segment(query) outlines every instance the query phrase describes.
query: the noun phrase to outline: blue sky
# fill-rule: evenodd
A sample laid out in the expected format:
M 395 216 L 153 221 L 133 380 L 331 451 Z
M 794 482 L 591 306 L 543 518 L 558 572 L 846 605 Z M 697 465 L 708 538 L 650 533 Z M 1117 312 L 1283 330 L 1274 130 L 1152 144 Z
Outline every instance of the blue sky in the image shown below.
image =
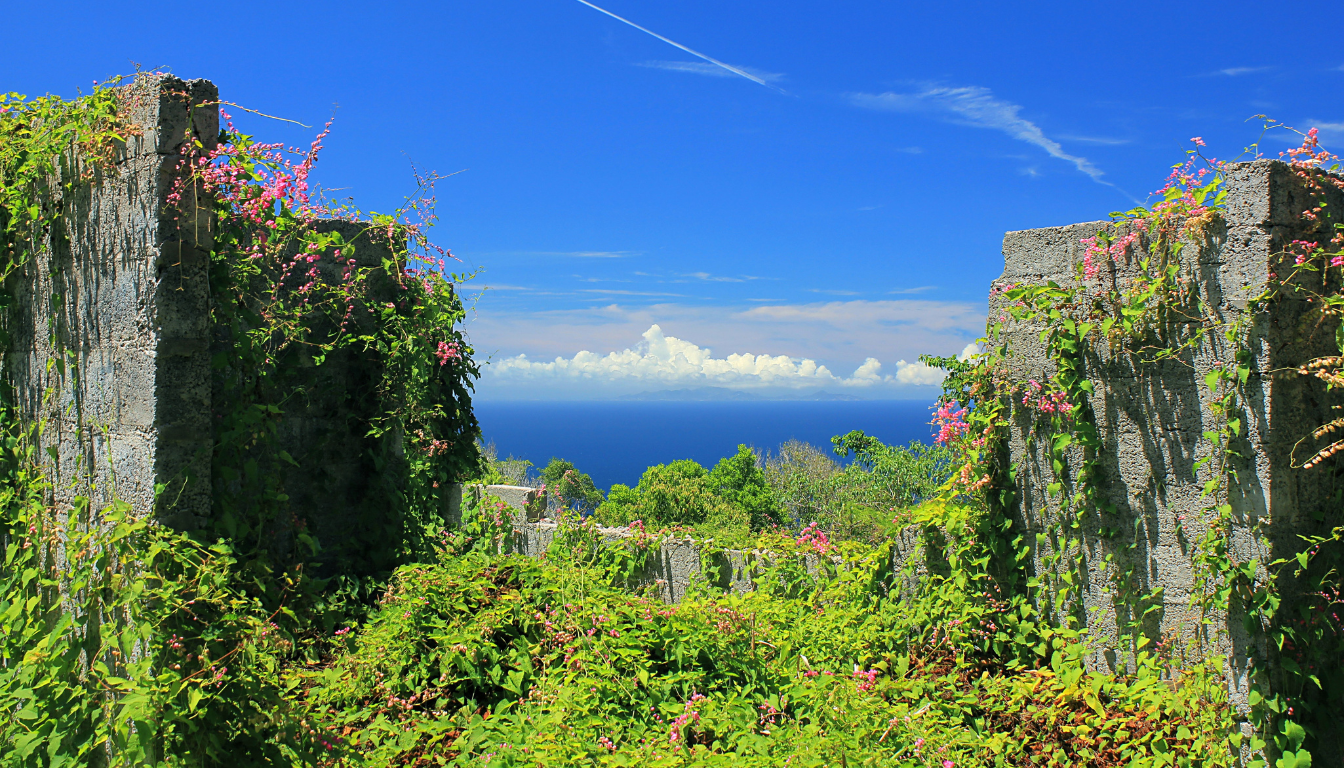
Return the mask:
M 728 386 L 778 395 L 822 390 L 871 397 L 928 397 L 934 376 L 913 363 L 919 353 L 956 354 L 982 331 L 987 284 L 1000 273 L 1004 231 L 1099 219 L 1157 188 L 1192 136 L 1203 136 L 1215 157 L 1234 157 L 1258 135 L 1255 113 L 1321 129 L 1327 147 L 1344 145 L 1344 52 L 1311 42 L 1344 23 L 1344 6 L 1319 5 L 1308 20 L 1263 3 L 841 3 L 603 0 L 596 5 L 751 76 L 724 69 L 574 0 L 503 0 L 498 2 L 14 4 L 6 10 L 6 45 L 0 49 L 0 89 L 61 95 L 139 64 L 216 81 L 224 99 L 316 126 L 336 114 L 317 179 L 369 209 L 392 210 L 413 188 L 410 165 L 459 174 L 440 183 L 438 240 L 480 274 L 466 292 L 475 307 L 467 329 L 488 370 L 477 391 L 480 398 L 598 398 L 665 388 Z M 248 117 L 243 126 L 264 138 L 306 145 L 314 130 Z

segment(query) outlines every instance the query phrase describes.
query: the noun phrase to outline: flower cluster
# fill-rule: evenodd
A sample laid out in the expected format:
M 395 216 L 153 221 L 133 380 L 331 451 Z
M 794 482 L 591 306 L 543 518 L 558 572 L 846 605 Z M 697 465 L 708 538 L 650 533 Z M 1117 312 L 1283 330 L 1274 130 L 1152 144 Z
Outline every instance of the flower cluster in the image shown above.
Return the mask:
M 1071 416 L 1075 406 L 1069 401 L 1065 392 L 1057 390 L 1051 390 L 1033 379 L 1028 381 L 1021 402 L 1024 407 L 1033 408 L 1044 414 L 1056 414 L 1067 418 Z
M 440 341 L 437 348 L 436 355 L 438 358 L 441 366 L 447 364 L 449 360 L 460 360 L 462 356 L 459 345 L 455 343 Z
M 1131 232 L 1109 243 L 1104 234 L 1100 233 L 1094 237 L 1080 239 L 1080 243 L 1086 247 L 1083 262 L 1083 270 L 1087 279 L 1096 279 L 1103 263 L 1115 261 L 1126 254 L 1131 246 L 1139 242 L 1139 232 Z
M 828 553 L 834 548 L 825 532 L 821 530 L 818 523 L 814 522 L 804 528 L 796 539 L 797 543 L 812 549 L 815 553 L 823 555 Z
M 857 664 L 854 669 L 853 676 L 857 683 L 857 689 L 862 692 L 866 692 L 870 691 L 875 687 L 877 678 L 879 671 L 875 669 L 871 669 L 866 671 L 860 670 Z
M 938 430 L 934 441 L 941 445 L 945 445 L 966 434 L 969 426 L 965 420 L 968 411 L 964 408 L 960 408 L 955 401 L 942 401 L 937 405 L 932 423 Z
M 670 725 L 669 734 L 669 743 L 680 750 L 680 743 L 686 743 L 686 735 L 684 731 L 687 725 L 700 722 L 700 715 L 695 704 L 706 697 L 697 693 L 684 703 L 684 711 L 674 719 Z

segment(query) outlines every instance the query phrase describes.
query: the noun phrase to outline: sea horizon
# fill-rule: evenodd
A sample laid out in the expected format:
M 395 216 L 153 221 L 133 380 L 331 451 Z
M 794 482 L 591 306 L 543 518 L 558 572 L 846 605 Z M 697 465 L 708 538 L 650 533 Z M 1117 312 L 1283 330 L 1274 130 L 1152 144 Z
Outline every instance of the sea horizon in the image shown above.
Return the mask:
M 499 457 L 526 459 L 540 469 L 553 457 L 568 460 L 606 492 L 614 482 L 634 486 L 647 467 L 680 459 L 692 459 L 710 469 L 718 460 L 736 452 L 739 443 L 767 453 L 794 438 L 831 453 L 831 437 L 859 429 L 889 444 L 930 443 L 934 433 L 929 425 L 934 400 L 759 400 L 731 401 L 601 400 L 490 400 L 474 403 L 485 445 L 493 444 Z

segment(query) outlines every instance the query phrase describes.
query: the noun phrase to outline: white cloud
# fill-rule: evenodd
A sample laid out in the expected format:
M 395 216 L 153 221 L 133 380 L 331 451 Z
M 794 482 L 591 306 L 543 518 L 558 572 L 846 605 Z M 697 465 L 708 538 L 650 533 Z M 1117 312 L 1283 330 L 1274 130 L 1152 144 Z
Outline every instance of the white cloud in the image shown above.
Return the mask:
M 1131 143 L 1131 140 L 1106 137 L 1071 135 L 1060 135 L 1060 139 L 1082 143 L 1112 146 L 1123 145 Z
M 684 297 L 683 294 L 656 292 L 637 291 L 613 289 L 579 289 L 579 293 L 588 293 L 606 295 L 639 296 L 662 297 Z
M 1333 138 L 1335 135 L 1344 134 L 1344 122 L 1329 122 L 1313 120 L 1307 120 L 1307 125 L 1317 128 L 1319 132 Z M 1291 134 L 1294 140 L 1293 143 L 1296 144 L 1300 143 L 1300 138 L 1295 134 Z M 1336 149 L 1332 146 L 1331 149 Z
M 869 388 L 881 385 L 936 385 L 942 381 L 943 372 L 920 363 L 896 362 L 894 374 L 883 374 L 881 362 L 874 358 L 867 358 L 850 377 L 839 377 L 813 359 L 768 354 L 736 353 L 720 358 L 714 357 L 711 350 L 666 334 L 656 323 L 642 334 L 642 340 L 633 347 L 602 355 L 589 351 L 581 351 L 569 358 L 557 357 L 550 362 L 534 361 L 523 354 L 503 359 L 487 368 L 489 377 L 507 380 L 589 380 L 607 383 L 629 381 L 666 387 L 679 387 L 712 385 L 747 389 L 774 388 L 814 388 L 828 386 L 852 388 Z
M 725 282 L 740 283 L 762 279 L 756 276 L 744 275 L 737 277 L 714 275 L 710 273 L 701 271 L 702 272 L 685 273 L 681 273 L 681 277 L 686 277 L 695 278 L 702 281 L 713 282 Z
M 913 361 L 921 354 L 954 355 L 985 330 L 985 304 L 894 297 L 887 300 L 835 300 L 795 305 L 772 299 L 732 306 L 679 303 L 621 304 L 619 296 L 586 308 L 532 311 L 488 306 L 491 301 L 503 303 L 506 294 L 486 294 L 478 312 L 469 315 L 465 328 L 480 360 L 492 360 L 477 390 L 482 398 L 587 399 L 647 391 L 658 387 L 630 378 L 613 381 L 550 375 L 499 377 L 492 370 L 501 361 L 525 353 L 529 362 L 552 363 L 557 357 L 572 361 L 577 350 L 589 350 L 599 358 L 628 349 L 655 323 L 669 336 L 694 341 L 697 346 L 734 351 L 768 351 L 770 356 L 813 360 L 842 375 L 861 366 L 869 358 L 889 361 L 882 371 L 895 379 L 875 386 L 848 386 L 845 390 L 864 397 L 923 397 L 927 391 L 902 389 L 920 370 L 901 373 L 890 361 Z
M 1215 73 L 1226 76 L 1236 76 L 1266 71 L 1271 68 L 1267 66 L 1251 67 L 1232 67 L 1219 70 Z
M 1099 183 L 1108 184 L 1101 179 L 1103 172 L 1085 158 L 1068 154 L 1059 143 L 1047 137 L 1037 125 L 1020 116 L 1021 106 L 995 98 L 989 89 L 977 86 L 953 87 L 926 85 L 917 93 L 850 94 L 851 101 L 861 107 L 884 111 L 941 113 L 955 123 L 1001 131 L 1016 139 L 1035 145 L 1054 157 L 1074 164 L 1077 169 Z
M 677 72 L 681 72 L 714 77 L 735 77 L 738 73 L 708 62 L 662 61 L 655 61 L 638 62 L 639 66 Z M 742 66 L 734 66 L 736 70 L 748 73 L 767 83 L 783 79 L 783 74 L 766 72 L 754 68 Z

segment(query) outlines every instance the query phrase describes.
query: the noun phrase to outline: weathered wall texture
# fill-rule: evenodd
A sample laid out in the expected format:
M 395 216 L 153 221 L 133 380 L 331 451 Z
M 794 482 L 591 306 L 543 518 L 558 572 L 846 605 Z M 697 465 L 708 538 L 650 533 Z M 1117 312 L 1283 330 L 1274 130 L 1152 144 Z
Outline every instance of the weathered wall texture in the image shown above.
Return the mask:
M 713 550 L 709 543 L 686 537 L 666 537 L 660 541 L 645 570 L 635 578 L 637 588 L 654 586 L 660 599 L 668 603 L 680 603 L 694 581 L 705 577 L 705 566 L 714 568 L 714 586 L 742 593 L 755 590 L 755 579 L 759 577 L 758 561 L 773 555 L 759 550 Z M 504 501 L 512 508 L 514 525 L 513 546 L 518 553 L 535 558 L 541 558 L 553 543 L 559 530 L 558 523 L 541 517 L 544 507 L 544 491 L 520 486 L 470 486 L 468 493 L 485 493 Z M 937 552 L 933 558 L 926 557 L 926 547 L 918 529 L 913 527 L 903 530 L 894 543 L 890 567 L 896 573 L 907 573 L 905 587 L 910 588 L 933 567 L 937 568 Z M 598 528 L 605 541 L 614 542 L 633 535 L 628 527 Z M 809 555 L 809 566 L 815 562 L 815 556 Z
M 47 202 L 63 213 L 46 252 L 11 277 L 8 289 L 18 300 L 5 319 L 12 341 L 3 361 L 3 377 L 13 385 L 16 402 L 24 415 L 47 420 L 41 443 L 56 450 L 52 479 L 58 504 L 91 492 L 96 504 L 109 502 L 114 477 L 117 495 L 143 511 L 154 507 L 156 482 L 168 485 L 162 496 L 185 525 L 209 511 L 211 431 L 207 265 L 211 244 L 210 218 L 198 215 L 190 196 L 177 211 L 165 207 L 182 143 L 192 137 L 213 148 L 218 132 L 217 107 L 189 112 L 187 104 L 218 101 L 213 84 L 162 77 L 141 79 L 127 89 L 125 104 L 144 134 L 129 141 L 117 160 L 117 170 Z M 64 174 L 78 173 L 80 160 L 67 158 Z M 183 483 L 188 474 L 199 482 Z
M 47 202 L 62 214 L 45 252 L 11 276 L 7 289 L 17 300 L 3 319 L 12 340 L 0 368 L 24 419 L 46 419 L 39 447 L 55 449 L 56 459 L 47 461 L 56 503 L 65 508 L 76 495 L 90 496 L 98 509 L 116 497 L 130 503 L 137 515 L 152 512 L 165 523 L 187 530 L 204 528 L 212 511 L 212 500 L 229 489 L 212 487 L 212 461 L 221 377 L 212 368 L 212 355 L 228 356 L 226 330 L 211 326 L 209 273 L 214 223 L 209 207 L 187 188 L 180 203 L 167 204 L 177 181 L 183 143 L 193 139 L 213 150 L 219 134 L 218 93 L 211 82 L 155 75 L 138 78 L 122 92 L 123 115 L 143 132 L 126 143 L 114 171 L 103 172 L 66 195 L 56 183 Z M 299 353 L 286 373 L 299 395 L 286 401 L 277 442 L 302 465 L 302 471 L 283 471 L 283 488 L 329 557 L 401 537 L 387 511 L 387 466 L 399 458 L 400 438 L 374 443 L 367 435 L 370 421 L 381 404 L 376 396 L 382 370 L 358 349 L 335 351 L 321 366 Z M 392 250 L 350 222 L 326 221 L 316 224 L 318 231 L 338 230 L 353 244 L 358 267 L 366 270 L 371 299 L 390 300 L 393 280 L 379 268 Z M 339 269 L 331 259 L 318 263 L 325 280 L 340 281 Z M 66 174 L 80 170 L 78 156 L 66 159 Z M 356 312 L 355 324 L 368 321 Z
M 1117 512 L 1085 514 L 1078 531 L 1063 533 L 1081 539 L 1084 557 L 1083 614 L 1095 644 L 1094 668 L 1114 668 L 1123 653 L 1116 638 L 1130 610 L 1120 587 L 1125 569 L 1134 568 L 1129 586 L 1140 594 L 1161 586 L 1161 610 L 1147 617 L 1145 628 L 1150 637 L 1181 636 L 1194 659 L 1218 653 L 1228 656 L 1228 682 L 1234 703 L 1244 712 L 1251 668 L 1266 650 L 1244 630 L 1241 616 L 1215 615 L 1206 630 L 1189 604 L 1196 577 L 1189 555 L 1206 530 L 1208 499 L 1200 498 L 1203 482 L 1213 476 L 1210 463 L 1195 471 L 1195 462 L 1213 451 L 1203 432 L 1218 428 L 1204 379 L 1215 364 L 1231 364 L 1235 350 L 1215 331 L 1198 350 L 1164 362 L 1141 364 L 1132 356 L 1100 348 L 1086 350 L 1086 374 L 1097 386 L 1089 402 L 1104 446 L 1098 454 L 1105 493 Z M 1232 540 L 1237 559 L 1267 562 L 1299 550 L 1298 534 L 1342 521 L 1329 473 L 1294 470 L 1291 454 L 1295 443 L 1330 418 L 1323 385 L 1313 379 L 1270 372 L 1298 365 L 1316 356 L 1336 353 L 1333 327 L 1304 326 L 1305 303 L 1283 300 L 1257 319 L 1249 335 L 1253 359 L 1241 440 L 1233 447 L 1245 457 L 1236 464 L 1241 480 L 1230 497 L 1236 520 Z M 1224 224 L 1205 243 L 1187 248 L 1184 255 L 1210 313 L 1229 321 L 1263 290 L 1280 254 L 1292 240 L 1306 238 L 1300 213 L 1312 203 L 1301 183 L 1281 161 L 1259 161 L 1234 165 L 1228 174 Z M 1005 269 L 991 296 L 991 320 L 1005 311 L 1002 290 L 1016 284 L 1078 286 L 1074 268 L 1085 255 L 1080 240 L 1115 225 L 1092 223 L 1007 233 L 1004 242 Z M 1009 451 L 1012 462 L 1019 463 L 1017 520 L 1032 544 L 1037 568 L 1060 544 L 1058 499 L 1047 498 L 1047 485 L 1055 479 L 1032 412 L 1015 409 Z M 1039 335 L 1044 326 L 1010 322 L 1005 331 L 1014 379 L 1047 379 L 1054 369 Z M 1124 287 L 1137 275 L 1139 254 L 1099 275 L 1102 288 Z M 1077 468 L 1084 456 L 1076 446 L 1067 450 L 1070 467 Z M 1258 519 L 1264 522 L 1267 545 L 1251 532 Z M 1338 211 L 1344 204 L 1335 193 L 1329 207 Z

